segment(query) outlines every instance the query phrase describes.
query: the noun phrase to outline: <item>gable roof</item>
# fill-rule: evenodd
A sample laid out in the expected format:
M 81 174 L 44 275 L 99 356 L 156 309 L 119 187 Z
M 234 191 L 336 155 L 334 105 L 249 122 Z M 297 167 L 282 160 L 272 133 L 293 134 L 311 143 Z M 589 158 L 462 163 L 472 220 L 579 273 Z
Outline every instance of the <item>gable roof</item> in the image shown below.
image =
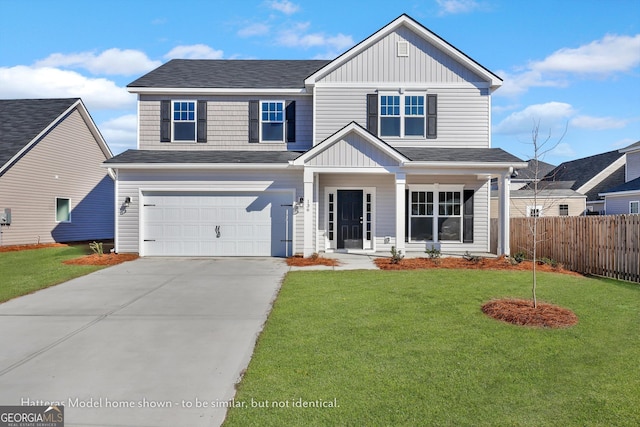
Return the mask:
M 601 181 L 624 165 L 624 155 L 617 150 L 611 151 L 591 156 L 562 163 L 546 175 L 542 180 L 547 182 L 562 181 L 568 182 L 567 186 L 575 191 L 587 192 Z M 609 174 L 601 176 L 599 181 L 597 176 L 603 173 L 610 169 Z
M 305 78 L 327 64 L 328 60 L 197 60 L 173 59 L 127 85 L 130 92 L 140 92 L 140 89 L 166 89 L 170 88 L 193 89 L 270 89 L 304 89 L 304 82 Z
M 623 153 L 640 150 L 640 141 L 637 142 L 619 150 L 622 154 Z
M 187 165 L 198 164 L 202 165 L 207 164 L 215 165 L 226 164 L 234 165 L 249 164 L 288 164 L 288 162 L 300 156 L 301 152 L 291 151 L 261 151 L 229 150 L 225 151 L 217 150 L 140 150 L 130 149 L 113 157 L 103 163 L 107 166 L 117 165 L 119 167 L 126 165 L 155 164 L 172 165 L 180 164 Z
M 22 99 L 0 100 L 0 174 L 6 170 L 73 110 L 77 107 L 87 124 L 90 130 L 96 138 L 107 158 L 111 157 L 111 152 L 85 107 L 80 98 L 65 98 L 63 99 Z
M 397 18 L 320 69 L 308 77 L 304 83 L 308 86 L 313 86 L 315 82 L 327 74 L 345 63 L 386 36 L 400 27 L 405 27 L 411 30 L 446 54 L 453 58 L 487 81 L 492 89 L 496 89 L 502 85 L 502 79 L 457 48 L 406 14 L 402 14 Z
M 538 173 L 538 177 L 536 177 L 536 159 L 532 159 L 527 161 L 528 166 L 526 168 L 518 169 L 517 172 L 518 172 L 517 177 L 512 179 L 512 181 L 518 180 L 519 181 L 530 181 L 536 179 L 536 178 L 541 179 L 546 176 L 549 172 L 553 170 L 556 166 L 539 160 L 537 161 Z

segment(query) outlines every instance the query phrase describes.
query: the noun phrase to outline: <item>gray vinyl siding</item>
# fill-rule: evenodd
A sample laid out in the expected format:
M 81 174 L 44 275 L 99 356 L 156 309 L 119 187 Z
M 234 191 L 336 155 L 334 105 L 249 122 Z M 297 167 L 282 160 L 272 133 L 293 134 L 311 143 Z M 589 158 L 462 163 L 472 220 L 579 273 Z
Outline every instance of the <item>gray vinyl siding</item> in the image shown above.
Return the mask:
M 298 171 L 275 171 L 261 170 L 222 171 L 200 170 L 119 170 L 118 195 L 120 201 L 124 200 L 126 196 L 131 197 L 131 203 L 124 214 L 118 216 L 118 235 L 116 239 L 117 251 L 125 253 L 139 253 L 140 190 L 183 191 L 233 191 L 237 192 L 265 190 L 295 190 L 296 200 L 303 196 L 302 180 L 302 173 Z M 301 211 L 295 216 L 294 229 L 295 240 L 294 253 L 303 251 L 303 212 Z
M 640 177 L 640 151 L 626 153 L 626 180 L 627 182 L 639 177 Z
M 621 196 L 606 196 L 606 202 L 605 202 L 607 215 L 628 214 L 630 213 L 630 201 L 640 201 L 640 191 L 634 194 L 629 194 Z
M 430 94 L 438 94 L 437 139 L 385 138 L 386 142 L 393 146 L 462 147 L 486 148 L 490 146 L 490 126 L 489 122 L 490 98 L 487 90 L 470 86 L 466 87 L 447 88 L 435 84 L 423 87 Z M 316 105 L 316 145 L 352 121 L 356 121 L 365 128 L 367 121 L 367 94 L 374 93 L 379 89 L 375 86 L 353 88 L 341 86 L 320 86 L 315 89 Z
M 430 83 L 434 82 L 449 83 L 483 82 L 482 78 L 454 59 L 407 28 L 402 27 L 388 35 L 359 54 L 346 63 L 319 79 L 321 83 L 370 82 L 385 82 Z M 407 41 L 409 45 L 409 53 L 407 57 L 398 57 L 396 53 L 397 41 Z
M 0 208 L 12 208 L 12 224 L 2 228 L 2 245 L 114 239 L 114 182 L 101 165 L 106 157 L 78 111 L 74 110 L 0 177 Z M 57 223 L 55 216 L 56 197 L 67 198 L 71 201 L 71 223 Z
M 318 154 L 307 163 L 310 166 L 354 167 L 367 167 L 388 166 L 397 165 L 398 162 L 356 134 L 350 133 L 342 140 L 336 142 L 329 148 Z
M 309 149 L 312 145 L 312 98 L 308 96 L 250 96 L 184 96 L 176 95 L 172 97 L 148 96 L 141 96 L 139 103 L 139 135 L 140 149 L 169 150 L 270 150 L 280 151 L 287 150 L 303 151 Z M 296 143 L 249 143 L 249 135 L 248 108 L 250 100 L 296 100 Z M 162 99 L 185 100 L 207 100 L 207 143 L 160 143 L 160 103 Z

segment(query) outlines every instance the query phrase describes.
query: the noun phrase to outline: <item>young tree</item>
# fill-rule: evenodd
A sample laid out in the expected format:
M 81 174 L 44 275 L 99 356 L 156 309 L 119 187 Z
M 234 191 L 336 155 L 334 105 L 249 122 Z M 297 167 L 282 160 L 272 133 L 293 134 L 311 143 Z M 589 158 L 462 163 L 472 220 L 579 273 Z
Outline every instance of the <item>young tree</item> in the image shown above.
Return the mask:
M 565 136 L 567 131 L 567 124 L 562 134 L 554 143 L 550 129 L 546 137 L 541 138 L 539 131 L 540 129 L 540 120 L 535 120 L 533 126 L 531 133 L 531 142 L 533 150 L 533 184 L 532 182 L 534 214 L 529 216 L 533 217 L 530 223 L 530 230 L 532 238 L 532 260 L 533 264 L 532 271 L 532 298 L 534 308 L 537 308 L 537 272 L 536 268 L 537 264 L 537 254 L 538 244 L 541 240 L 538 230 L 538 222 L 541 212 L 538 208 L 538 201 L 541 197 L 541 192 L 545 187 L 540 182 L 544 176 L 541 176 L 540 163 L 547 153 L 555 149 Z

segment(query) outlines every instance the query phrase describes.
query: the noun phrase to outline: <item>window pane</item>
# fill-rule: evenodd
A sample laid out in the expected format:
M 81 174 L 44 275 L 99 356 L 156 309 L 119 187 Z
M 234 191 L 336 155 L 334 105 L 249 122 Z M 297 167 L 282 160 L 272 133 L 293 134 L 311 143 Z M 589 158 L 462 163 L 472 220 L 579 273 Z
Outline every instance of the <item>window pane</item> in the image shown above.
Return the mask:
M 262 123 L 262 141 L 283 141 L 283 135 L 284 125 L 281 123 Z
M 451 240 L 460 241 L 460 228 L 461 223 L 459 217 L 451 217 L 447 218 L 438 218 L 438 232 L 439 240 Z
M 195 141 L 195 122 L 175 122 L 174 125 L 174 141 Z
M 70 199 L 56 198 L 56 222 L 70 222 Z
M 381 117 L 380 122 L 380 136 L 400 136 L 400 117 Z
M 425 124 L 424 118 L 420 117 L 419 118 L 413 117 L 406 117 L 405 120 L 405 136 L 424 136 L 424 132 Z
M 417 217 L 415 218 L 411 218 L 411 241 L 433 241 L 433 218 L 429 217 Z

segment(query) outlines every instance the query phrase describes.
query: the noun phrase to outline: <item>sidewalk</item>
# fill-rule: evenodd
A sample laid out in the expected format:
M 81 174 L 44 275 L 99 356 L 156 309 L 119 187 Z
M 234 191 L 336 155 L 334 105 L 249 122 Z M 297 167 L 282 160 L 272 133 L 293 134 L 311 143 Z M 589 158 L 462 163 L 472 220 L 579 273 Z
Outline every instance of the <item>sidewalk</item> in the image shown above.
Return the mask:
M 380 256 L 373 254 L 336 253 L 323 253 L 321 256 L 325 258 L 335 259 L 339 261 L 341 265 L 335 266 L 327 266 L 319 265 L 315 266 L 297 267 L 293 266 L 289 268 L 289 271 L 327 270 L 328 271 L 332 270 L 336 271 L 353 270 L 373 270 L 378 269 L 373 260 Z

